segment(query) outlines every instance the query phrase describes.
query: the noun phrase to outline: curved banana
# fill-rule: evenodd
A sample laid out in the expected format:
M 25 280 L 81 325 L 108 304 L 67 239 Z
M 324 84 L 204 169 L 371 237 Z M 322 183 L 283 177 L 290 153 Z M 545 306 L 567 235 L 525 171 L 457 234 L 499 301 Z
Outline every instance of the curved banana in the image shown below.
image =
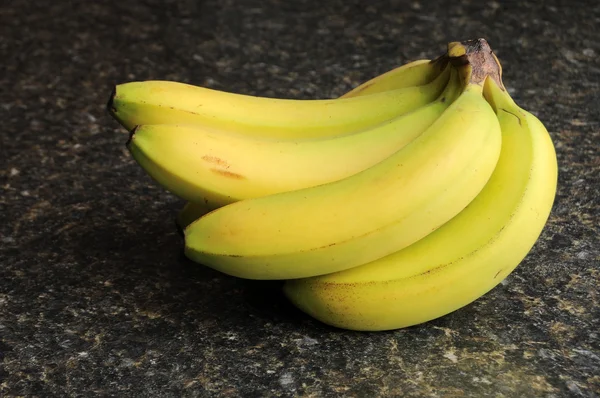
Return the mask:
M 340 97 L 341 98 L 347 98 L 371 94 L 413 86 L 425 85 L 435 79 L 448 61 L 447 55 L 444 55 L 433 60 L 429 60 L 425 59 L 413 61 L 391 70 L 375 77 L 363 83 Z
M 228 274 L 249 279 L 289 279 L 319 275 L 347 269 L 370 262 L 399 250 L 426 236 L 461 211 L 481 190 L 489 178 L 496 164 L 501 146 L 500 129 L 495 114 L 482 95 L 482 82 L 470 80 L 463 92 L 424 133 L 397 152 L 368 169 L 341 180 L 314 187 L 236 202 L 211 212 L 188 226 L 185 231 L 185 253 L 190 259 Z
M 444 68 L 433 81 L 425 85 L 408 87 L 366 95 L 340 99 L 300 100 L 267 98 L 231 93 L 170 81 L 154 81 L 134 82 L 117 85 L 111 96 L 107 107 L 112 116 L 128 129 L 144 124 L 192 124 L 210 128 L 215 128 L 253 137 L 281 139 L 309 139 L 331 137 L 352 133 L 381 123 L 419 108 L 435 100 L 443 90 L 449 77 L 449 72 L 444 63 L 434 64 Z
M 142 125 L 133 130 L 128 146 L 135 160 L 159 183 L 177 196 L 195 203 L 203 203 L 209 208 L 213 209 L 248 198 L 253 198 L 310 187 L 340 180 L 372 166 L 402 148 L 421 134 L 433 124 L 458 95 L 462 88 L 455 69 L 452 67 L 452 77 L 443 93 L 437 100 L 419 109 L 358 133 L 320 140 L 290 140 L 277 141 L 258 139 L 195 126 L 179 125 Z
M 410 62 L 373 78 L 363 83 L 340 97 L 338 98 L 345 98 L 361 96 L 413 86 L 424 85 L 431 82 L 440 74 L 440 70 L 445 68 L 449 58 L 445 54 L 433 60 L 423 59 Z M 182 230 L 186 228 L 189 224 L 212 210 L 204 203 L 187 202 L 177 215 L 176 222 L 178 228 Z
M 536 117 L 516 105 L 501 85 L 489 77 L 485 85 L 484 94 L 495 110 L 502 130 L 502 150 L 497 166 L 489 181 L 479 195 L 458 215 L 428 236 L 405 249 L 371 263 L 345 271 L 323 276 L 285 282 L 284 292 L 295 305 L 313 317 L 336 327 L 358 330 L 385 330 L 401 328 L 425 322 L 442 316 L 467 305 L 493 288 L 511 273 L 528 253 L 538 238 L 549 216 L 555 196 L 557 181 L 557 162 L 554 147 L 547 131 Z

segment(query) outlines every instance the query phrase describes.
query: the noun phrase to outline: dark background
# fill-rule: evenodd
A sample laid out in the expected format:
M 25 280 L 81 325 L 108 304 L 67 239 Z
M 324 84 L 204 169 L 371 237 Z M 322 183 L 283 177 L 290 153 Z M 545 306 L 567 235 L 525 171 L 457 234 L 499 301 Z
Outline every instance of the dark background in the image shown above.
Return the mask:
M 161 1 L 4 1 L 0 7 L 0 213 L 0 396 L 117 396 L 121 397 L 238 396 L 417 396 L 598 397 L 600 389 L 599 293 L 600 113 L 600 7 L 596 1 L 447 1 Z M 336 97 L 370 78 L 409 61 L 441 55 L 449 41 L 486 37 L 503 64 L 505 83 L 517 102 L 544 121 L 555 143 L 559 162 L 559 187 L 554 209 L 542 236 L 526 260 L 499 287 L 467 307 L 427 324 L 392 332 L 362 333 L 337 330 L 316 322 L 288 305 L 275 283 L 245 281 L 218 274 L 186 260 L 181 253 L 183 243 L 174 226 L 174 217 L 183 203 L 153 183 L 125 150 L 126 132 L 106 114 L 105 105 L 113 85 L 131 80 L 170 79 L 229 91 L 272 97 L 305 98 Z

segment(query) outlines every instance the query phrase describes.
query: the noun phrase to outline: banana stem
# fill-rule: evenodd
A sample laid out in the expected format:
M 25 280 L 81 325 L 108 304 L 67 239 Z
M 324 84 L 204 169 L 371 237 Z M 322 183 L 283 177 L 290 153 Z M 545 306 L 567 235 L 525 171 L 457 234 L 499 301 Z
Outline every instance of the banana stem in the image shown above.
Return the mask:
M 465 74 L 462 77 L 467 84 L 476 84 L 482 86 L 489 77 L 504 91 L 505 89 L 502 80 L 502 68 L 498 59 L 485 39 L 479 38 L 480 39 L 468 40 L 461 42 L 452 42 L 448 44 L 448 54 L 450 62 Z

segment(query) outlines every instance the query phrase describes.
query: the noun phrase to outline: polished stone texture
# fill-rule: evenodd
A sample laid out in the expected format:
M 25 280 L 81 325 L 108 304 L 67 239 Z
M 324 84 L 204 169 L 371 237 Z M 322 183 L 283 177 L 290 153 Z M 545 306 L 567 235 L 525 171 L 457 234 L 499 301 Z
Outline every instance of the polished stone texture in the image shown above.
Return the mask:
M 413 397 L 598 397 L 600 389 L 600 241 L 599 237 L 600 205 L 600 7 L 598 2 L 408 1 L 159 0 L 53 1 L 13 0 L 0 4 L 0 179 L 0 396 L 75 397 L 107 396 L 124 397 L 284 396 Z M 155 185 L 125 150 L 126 132 L 106 114 L 105 105 L 114 83 L 148 79 L 171 79 L 229 91 L 275 97 L 306 98 L 335 97 L 372 77 L 411 60 L 439 56 L 449 41 L 486 37 L 503 64 L 505 83 L 519 104 L 541 117 L 556 144 L 560 169 L 558 196 L 547 227 L 528 257 L 501 285 L 469 306 L 426 324 L 392 332 L 362 333 L 332 329 L 293 309 L 281 294 L 278 283 L 244 281 L 213 272 L 185 259 L 173 219 L 183 202 Z

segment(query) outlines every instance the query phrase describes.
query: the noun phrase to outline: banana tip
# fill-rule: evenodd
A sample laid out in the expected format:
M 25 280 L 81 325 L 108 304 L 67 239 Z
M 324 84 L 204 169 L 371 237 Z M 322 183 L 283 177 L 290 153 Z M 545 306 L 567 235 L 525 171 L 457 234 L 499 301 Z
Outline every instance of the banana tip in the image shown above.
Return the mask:
M 185 238 L 185 226 L 178 220 L 176 220 L 175 223 L 176 229 L 181 238 Z
M 129 134 L 128 139 L 125 145 L 128 149 L 130 146 L 130 145 L 134 138 L 134 136 L 137 131 L 141 126 L 139 125 L 135 125 L 129 132 Z
M 114 106 L 114 99 L 116 95 L 116 86 L 113 88 L 106 106 L 106 108 L 109 114 L 114 115 L 117 111 L 115 107 Z

